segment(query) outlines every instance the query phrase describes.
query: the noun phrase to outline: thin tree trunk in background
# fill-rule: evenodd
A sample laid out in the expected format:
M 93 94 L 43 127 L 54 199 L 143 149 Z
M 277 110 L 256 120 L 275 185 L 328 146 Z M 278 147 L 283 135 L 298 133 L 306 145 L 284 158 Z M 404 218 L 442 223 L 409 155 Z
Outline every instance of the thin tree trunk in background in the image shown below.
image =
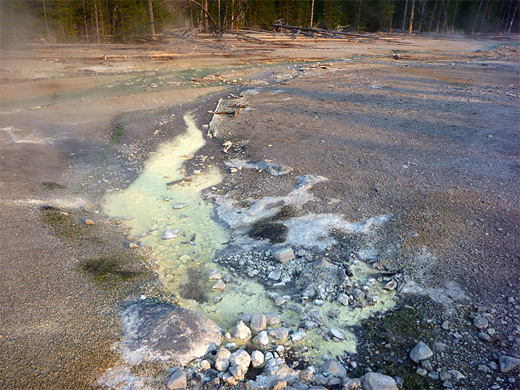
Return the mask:
M 481 21 L 479 29 L 480 32 L 482 32 L 484 23 L 486 17 L 487 9 L 488 11 L 489 0 L 487 0 L 483 15 Z
M 411 13 L 410 18 L 408 34 L 412 34 L 413 24 L 414 16 L 415 0 L 412 0 Z
M 156 35 L 154 18 L 153 9 L 152 0 L 148 0 L 149 15 L 150 21 L 152 38 L 155 39 L 155 33 Z
M 231 30 L 234 30 L 234 21 L 235 17 L 234 12 L 235 9 L 234 4 L 234 0 L 232 0 L 231 5 Z
M 391 33 L 392 31 L 393 20 L 394 12 L 394 4 L 395 0 L 392 0 L 392 11 L 389 24 L 389 31 L 387 32 Z
M 472 31 L 472 35 L 475 31 L 475 30 L 478 20 L 483 0 L 480 0 L 480 1 L 477 13 L 474 24 Z
M 314 9 L 315 1 L 313 0 L 311 2 L 311 11 L 310 24 L 310 28 L 313 28 L 313 21 Z
M 207 14 L 208 10 L 208 2 L 207 0 L 203 0 L 203 6 L 204 10 L 203 11 L 204 29 L 204 33 L 208 33 L 209 31 L 209 23 Z
M 511 33 L 512 26 L 514 22 L 516 13 L 518 9 L 518 2 L 517 0 L 515 8 L 512 14 L 510 23 L 509 24 L 508 33 Z
M 429 25 L 428 32 L 432 32 L 431 31 L 433 25 L 433 23 L 435 16 L 436 10 L 438 2 L 438 0 L 436 0 L 434 5 L 434 9 L 433 9 Z
M 51 38 L 50 29 L 49 29 L 47 13 L 45 0 L 42 0 L 44 14 L 44 18 L 47 34 L 48 40 L 50 43 Z
M 95 19 L 96 33 L 96 43 L 99 44 L 100 42 L 100 35 L 99 20 L 98 13 L 97 0 L 94 0 Z
M 437 21 L 436 32 L 438 35 L 440 32 L 440 26 L 442 11 L 443 3 L 444 5 L 444 0 L 441 0 L 441 5 L 439 7 L 438 17 Z
M 406 0 L 405 5 L 403 20 L 402 27 L 402 31 L 405 31 L 406 22 L 407 18 L 408 2 L 408 0 Z
M 217 1 L 218 5 L 218 29 L 220 33 L 221 31 L 221 1 L 219 0 Z
M 446 3 L 444 9 L 444 20 L 442 30 L 446 34 L 450 33 L 449 32 L 448 27 L 448 15 L 450 0 L 446 0 Z M 444 0 L 443 1 L 444 3 Z
M 88 43 L 90 43 L 90 41 L 88 31 L 87 21 L 85 5 L 85 0 L 82 0 L 83 9 L 84 23 L 86 38 Z
M 458 4 L 459 0 L 456 0 L 455 7 L 453 15 L 452 25 L 451 32 L 454 33 L 454 28 L 456 19 Z

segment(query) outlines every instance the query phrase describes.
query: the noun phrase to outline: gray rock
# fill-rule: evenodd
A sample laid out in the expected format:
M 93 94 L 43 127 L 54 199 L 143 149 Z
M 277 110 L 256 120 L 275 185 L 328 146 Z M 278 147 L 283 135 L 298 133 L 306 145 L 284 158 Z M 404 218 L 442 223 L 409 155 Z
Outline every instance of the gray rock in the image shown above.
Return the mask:
M 255 350 L 251 353 L 251 363 L 252 367 L 256 368 L 261 366 L 264 362 L 265 361 L 265 357 L 263 353 L 261 351 Z
M 336 297 L 337 302 L 345 306 L 348 306 L 349 302 L 349 296 L 343 293 L 339 293 L 341 294 L 338 294 L 337 299 Z
M 275 312 L 270 312 L 265 314 L 267 323 L 268 326 L 278 325 L 280 322 L 281 318 L 279 314 Z
M 187 381 L 186 376 L 182 368 L 178 367 L 177 367 L 170 376 L 168 380 L 166 385 L 168 389 L 172 390 L 175 389 L 186 389 L 187 385 Z
M 221 273 L 220 271 L 216 270 L 211 270 L 208 276 L 209 280 L 220 280 L 222 278 Z
M 303 329 L 299 329 L 299 330 L 291 335 L 291 338 L 292 342 L 298 342 L 302 340 L 306 337 L 306 333 Z
M 428 360 L 423 360 L 421 363 L 421 367 L 428 371 L 432 371 L 433 369 L 433 367 L 430 361 Z
M 433 352 L 431 350 L 425 343 L 421 342 L 419 342 L 412 350 L 410 353 L 410 357 L 415 363 L 419 363 L 422 360 L 428 359 L 429 357 L 433 356 Z
M 249 367 L 251 363 L 251 357 L 245 350 L 241 349 L 231 354 L 229 359 L 230 361 L 230 366 L 231 366 L 229 371 L 236 377 L 242 377 L 246 374 Z
M 474 318 L 473 323 L 473 325 L 478 329 L 482 329 L 480 330 L 487 328 L 489 324 L 487 319 L 484 316 L 478 315 Z
M 277 281 L 281 278 L 281 270 L 277 269 L 273 269 L 268 275 L 268 279 L 272 280 Z
M 244 321 L 239 321 L 236 326 L 233 333 L 233 337 L 242 340 L 248 340 L 251 336 L 251 332 L 250 328 L 246 326 L 243 322 Z
M 151 362 L 171 360 L 174 364 L 183 366 L 195 358 L 203 357 L 211 345 L 220 343 L 222 338 L 220 327 L 211 320 L 195 312 L 185 309 L 166 304 L 142 303 L 129 306 L 122 314 L 122 329 L 124 338 L 121 344 L 122 356 L 127 363 L 135 365 L 144 361 Z
M 327 386 L 333 387 L 334 386 L 338 386 L 342 384 L 342 380 L 339 378 L 333 377 L 329 379 L 327 383 Z
M 265 346 L 269 344 L 269 341 L 268 336 L 266 331 L 262 331 L 253 339 L 254 343 L 261 346 Z
M 186 203 L 185 203 L 180 202 L 173 204 L 172 208 L 173 207 L 175 209 L 182 209 L 188 206 L 187 205 Z
M 222 280 L 218 280 L 216 284 L 213 287 L 212 285 L 212 290 L 214 290 L 223 291 L 226 287 L 226 285 Z
M 321 269 L 323 268 L 328 267 L 332 264 L 323 258 L 321 258 L 317 260 L 312 264 L 312 268 L 318 270 L 316 269 Z
M 217 371 L 223 372 L 227 370 L 230 364 L 229 359 L 231 353 L 228 349 L 224 347 L 220 347 L 217 353 L 215 361 L 215 367 Z
M 357 301 L 362 301 L 366 296 L 365 292 L 359 289 L 355 289 L 353 292 L 354 298 Z
M 251 318 L 250 327 L 252 331 L 257 332 L 263 331 L 266 327 L 267 323 L 267 320 L 265 315 L 260 313 L 255 313 L 251 315 Z
M 493 340 L 493 338 L 486 332 L 482 331 L 478 333 L 478 337 L 482 340 L 488 342 L 492 342 Z
M 449 373 L 450 373 L 452 378 L 456 381 L 458 381 L 466 378 L 462 373 L 456 370 L 450 370 Z
M 500 371 L 501 373 L 505 373 L 511 371 L 520 366 L 520 359 L 514 357 L 503 355 L 502 354 L 499 358 L 499 363 Z
M 268 334 L 272 337 L 277 340 L 281 340 L 285 339 L 288 335 L 289 334 L 289 330 L 285 328 L 281 327 L 277 328 L 276 328 L 269 330 Z
M 361 383 L 359 379 L 354 379 L 346 378 L 343 383 L 343 389 L 346 390 L 353 390 L 360 389 L 361 387 Z
M 331 328 L 329 331 L 329 333 L 331 336 L 336 338 L 340 340 L 344 340 L 345 339 L 345 335 L 340 331 L 336 329 Z
M 180 237 L 180 231 L 178 230 L 166 230 L 162 233 L 161 238 L 161 240 L 168 240 Z
M 321 369 L 324 372 L 326 372 L 336 377 L 346 377 L 346 369 L 336 360 L 330 359 L 332 360 L 327 360 L 324 364 Z
M 416 373 L 421 376 L 425 376 L 427 374 L 427 370 L 423 368 L 417 368 Z
M 390 291 L 395 290 L 397 287 L 397 282 L 393 279 L 387 283 L 384 287 L 385 290 Z
M 389 376 L 374 372 L 370 372 L 359 378 L 365 390 L 398 390 L 397 384 L 393 378 Z
M 273 253 L 273 257 L 278 261 L 281 263 L 284 263 L 289 261 L 295 258 L 295 255 L 292 248 L 290 247 L 286 247 L 288 248 L 283 248 L 278 250 Z

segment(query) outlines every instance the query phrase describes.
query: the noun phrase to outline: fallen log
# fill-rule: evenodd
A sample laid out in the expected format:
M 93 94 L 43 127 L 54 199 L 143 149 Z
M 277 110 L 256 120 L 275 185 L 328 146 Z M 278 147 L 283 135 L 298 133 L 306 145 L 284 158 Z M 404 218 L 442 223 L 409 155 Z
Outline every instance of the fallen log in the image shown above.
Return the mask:
M 386 41 L 386 39 L 360 34 L 348 33 L 337 31 L 314 28 L 294 26 L 282 24 L 272 24 L 271 27 L 278 29 L 282 29 L 289 30 L 295 33 L 300 32 L 305 35 L 312 33 L 328 36 L 340 36 L 361 38 L 366 39 L 370 39 L 381 40 Z

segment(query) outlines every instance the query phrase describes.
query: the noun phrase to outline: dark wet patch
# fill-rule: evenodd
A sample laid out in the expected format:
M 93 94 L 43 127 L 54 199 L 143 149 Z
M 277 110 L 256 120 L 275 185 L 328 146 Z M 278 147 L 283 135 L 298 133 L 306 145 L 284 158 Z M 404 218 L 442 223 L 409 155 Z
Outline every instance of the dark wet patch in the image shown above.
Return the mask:
M 198 269 L 189 268 L 187 272 L 188 281 L 180 287 L 180 296 L 185 299 L 192 299 L 200 303 L 207 302 L 208 298 L 206 294 L 206 287 L 204 282 L 207 278 L 207 276 L 202 270 Z
M 41 185 L 47 190 L 61 190 L 66 188 L 66 186 L 62 184 L 54 182 L 42 182 Z
M 249 237 L 259 240 L 267 239 L 272 243 L 281 243 L 286 240 L 288 232 L 288 228 L 283 224 L 278 221 L 284 221 L 297 215 L 296 209 L 294 207 L 285 205 L 275 216 L 263 219 L 254 223 L 248 233 Z
M 51 227 L 54 233 L 61 238 L 74 239 L 82 238 L 83 234 L 82 227 L 79 222 L 73 218 L 66 212 L 58 208 L 51 206 L 45 205 L 40 207 L 42 215 L 42 220 Z
M 84 259 L 78 266 L 78 270 L 88 273 L 94 281 L 102 284 L 108 286 L 112 283 L 120 281 L 126 281 L 150 276 L 150 272 L 142 267 L 141 268 L 133 256 L 126 256 L 122 253 L 118 253 L 91 259 Z

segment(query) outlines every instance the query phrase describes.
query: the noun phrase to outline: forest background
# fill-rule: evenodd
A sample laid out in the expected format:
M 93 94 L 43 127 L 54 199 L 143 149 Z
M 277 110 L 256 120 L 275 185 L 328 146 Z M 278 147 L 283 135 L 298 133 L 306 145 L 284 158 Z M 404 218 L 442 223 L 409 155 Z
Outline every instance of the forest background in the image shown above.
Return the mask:
M 519 29 L 519 0 L 1 0 L 1 27 L 2 43 L 27 40 L 55 43 L 84 42 L 93 43 L 131 42 L 143 37 L 154 39 L 165 33 L 181 30 L 215 34 L 242 29 L 273 29 L 273 24 L 283 24 L 332 30 L 372 32 L 393 32 L 400 31 L 412 33 L 429 32 L 441 34 L 466 33 L 484 33 L 488 34 L 517 33 Z

